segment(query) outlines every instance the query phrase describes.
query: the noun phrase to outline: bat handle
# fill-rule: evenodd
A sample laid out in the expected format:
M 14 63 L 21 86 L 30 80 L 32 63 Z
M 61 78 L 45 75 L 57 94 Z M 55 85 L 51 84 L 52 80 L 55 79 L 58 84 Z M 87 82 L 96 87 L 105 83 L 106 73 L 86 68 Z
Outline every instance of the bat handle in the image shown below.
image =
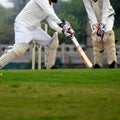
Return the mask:
M 81 47 L 80 46 L 80 45 L 77 40 L 73 39 L 75 38 L 74 33 L 71 37 L 72 40 L 76 47 L 77 48 Z

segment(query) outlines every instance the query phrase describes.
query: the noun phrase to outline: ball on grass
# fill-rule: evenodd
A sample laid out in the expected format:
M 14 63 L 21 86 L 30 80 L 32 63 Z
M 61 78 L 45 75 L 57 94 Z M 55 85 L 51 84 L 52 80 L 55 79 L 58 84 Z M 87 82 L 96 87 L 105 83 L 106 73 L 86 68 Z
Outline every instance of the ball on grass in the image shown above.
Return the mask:
M 0 76 L 3 76 L 3 73 L 0 73 Z

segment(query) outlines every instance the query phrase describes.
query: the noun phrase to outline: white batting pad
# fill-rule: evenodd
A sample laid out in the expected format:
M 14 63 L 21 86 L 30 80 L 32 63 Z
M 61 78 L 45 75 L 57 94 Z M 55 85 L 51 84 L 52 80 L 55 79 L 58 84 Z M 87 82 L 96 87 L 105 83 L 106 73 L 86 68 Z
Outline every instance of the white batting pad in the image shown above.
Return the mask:
M 18 57 L 25 53 L 29 46 L 29 44 L 25 43 L 20 43 L 22 44 L 14 45 L 12 49 L 7 52 L 0 57 L 0 68 L 4 67 L 6 65 L 10 62 L 17 58 Z
M 58 32 L 55 32 L 53 36 L 53 39 L 49 47 L 46 61 L 46 69 L 50 69 L 55 63 L 56 54 L 59 43 L 58 36 Z

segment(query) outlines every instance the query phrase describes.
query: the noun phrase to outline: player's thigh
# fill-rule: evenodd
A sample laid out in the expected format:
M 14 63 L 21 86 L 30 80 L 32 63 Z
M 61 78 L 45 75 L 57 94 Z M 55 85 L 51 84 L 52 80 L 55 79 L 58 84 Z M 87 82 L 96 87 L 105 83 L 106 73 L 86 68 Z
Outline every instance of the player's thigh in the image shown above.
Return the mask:
M 15 24 L 15 29 L 14 27 L 15 31 L 15 44 L 24 43 L 29 43 L 32 39 L 32 31 L 27 28 L 24 26 L 20 24 Z
M 93 49 L 94 51 L 98 51 L 98 52 L 103 50 L 104 48 L 104 43 L 102 41 L 98 42 L 99 41 L 93 41 Z
M 48 34 L 46 33 L 48 32 L 46 32 L 41 29 L 36 29 L 33 33 L 33 39 L 37 41 L 42 45 L 49 45 L 52 39 L 50 35 Z

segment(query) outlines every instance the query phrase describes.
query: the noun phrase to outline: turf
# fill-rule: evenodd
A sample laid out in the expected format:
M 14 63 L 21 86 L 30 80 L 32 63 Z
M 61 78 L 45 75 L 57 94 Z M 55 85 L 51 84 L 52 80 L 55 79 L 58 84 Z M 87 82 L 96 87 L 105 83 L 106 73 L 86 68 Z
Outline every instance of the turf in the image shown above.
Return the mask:
M 28 70 L 1 70 L 0 73 L 0 120 L 120 120 L 120 69 L 72 69 L 62 69 L 58 70 L 34 70 L 36 71 Z

